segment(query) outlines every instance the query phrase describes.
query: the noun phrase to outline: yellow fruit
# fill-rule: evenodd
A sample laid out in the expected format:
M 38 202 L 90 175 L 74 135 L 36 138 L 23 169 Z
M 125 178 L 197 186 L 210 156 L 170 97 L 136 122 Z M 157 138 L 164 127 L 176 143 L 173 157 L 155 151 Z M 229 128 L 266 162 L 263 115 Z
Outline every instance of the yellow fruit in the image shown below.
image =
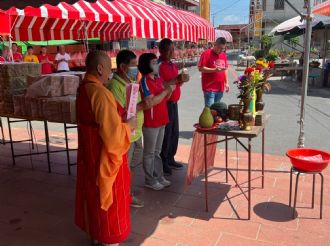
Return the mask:
M 214 119 L 211 113 L 211 112 L 210 108 L 206 107 L 203 110 L 203 111 L 199 118 L 199 125 L 203 128 L 208 128 L 212 127 L 214 123 Z

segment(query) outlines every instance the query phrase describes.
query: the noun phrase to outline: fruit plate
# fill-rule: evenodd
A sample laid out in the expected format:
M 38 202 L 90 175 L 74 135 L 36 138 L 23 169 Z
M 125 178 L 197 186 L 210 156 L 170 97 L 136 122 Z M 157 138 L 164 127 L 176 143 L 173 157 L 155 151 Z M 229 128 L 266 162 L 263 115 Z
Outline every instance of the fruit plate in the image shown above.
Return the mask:
M 209 128 L 204 128 L 199 125 L 199 123 L 195 123 L 197 124 L 194 124 L 194 128 L 196 128 L 198 130 L 212 130 L 217 129 L 219 124 L 217 123 L 213 124 L 213 126 Z

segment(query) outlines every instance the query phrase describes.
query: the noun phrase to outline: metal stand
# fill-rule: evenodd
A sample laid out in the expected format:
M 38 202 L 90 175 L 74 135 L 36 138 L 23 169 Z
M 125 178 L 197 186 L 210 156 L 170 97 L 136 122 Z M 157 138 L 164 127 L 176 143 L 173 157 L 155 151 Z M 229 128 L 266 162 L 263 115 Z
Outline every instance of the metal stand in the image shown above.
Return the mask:
M 70 158 L 70 151 L 76 151 L 76 149 L 69 149 L 68 137 L 67 130 L 69 129 L 73 129 L 77 127 L 76 125 L 69 126 L 65 123 L 64 122 L 65 144 L 65 150 L 51 150 L 50 145 L 49 131 L 48 126 L 48 122 L 43 120 L 44 124 L 44 131 L 45 137 L 46 151 L 40 152 L 39 151 L 34 153 L 20 154 L 15 154 L 14 145 L 15 143 L 30 142 L 31 142 L 32 146 L 32 149 L 34 149 L 33 130 L 31 122 L 31 120 L 23 119 L 15 120 L 11 120 L 8 116 L 7 118 L 9 134 L 10 139 L 9 140 L 11 147 L 11 151 L 13 163 L 14 167 L 16 165 L 16 161 L 15 158 L 18 157 L 31 156 L 36 155 L 47 154 L 47 159 L 48 171 L 50 174 L 52 170 L 51 166 L 50 155 L 51 153 L 55 153 L 66 152 L 68 170 L 68 174 L 71 175 L 71 166 L 76 165 L 76 163 L 71 163 Z M 15 123 L 19 123 L 20 122 L 28 122 L 29 126 L 30 137 L 29 139 L 21 140 L 13 140 L 11 124 Z
M 323 199 L 323 188 L 324 180 L 323 176 L 321 172 L 307 172 L 296 169 L 292 167 L 290 171 L 290 184 L 289 203 L 289 207 L 291 207 L 292 187 L 292 178 L 293 172 L 296 172 L 295 195 L 294 193 L 294 204 L 292 214 L 292 219 L 294 219 L 295 215 L 296 207 L 297 195 L 299 178 L 301 173 L 306 174 L 312 174 L 313 176 L 312 196 L 312 206 L 310 207 L 314 208 L 314 204 L 315 188 L 315 175 L 318 174 L 320 175 L 321 179 L 321 185 L 320 204 L 320 219 L 322 219 Z
M 1 134 L 1 140 L 3 145 L 5 145 L 5 139 L 3 127 L 2 120 L 1 116 L 0 118 L 0 122 Z
M 68 126 L 65 122 L 64 125 L 65 140 L 66 148 L 67 164 L 68 170 L 68 174 L 71 175 L 71 166 L 73 166 L 77 164 L 75 163 L 71 163 L 70 156 L 70 151 L 75 151 L 78 149 L 69 149 L 68 136 L 68 132 L 67 134 L 68 129 L 76 129 L 77 127 L 76 125 L 72 126 Z
M 9 119 L 11 118 L 7 117 L 8 128 L 9 132 L 10 141 L 12 158 L 13 162 L 13 166 L 16 166 L 15 157 L 20 157 L 34 155 L 39 153 L 33 153 L 25 154 L 15 155 L 14 150 L 14 143 L 31 142 L 32 146 L 32 149 L 34 149 L 33 131 L 31 121 L 26 119 L 15 120 L 11 120 Z M 26 140 L 23 140 L 13 141 L 12 134 L 11 124 L 15 123 L 19 123 L 21 122 L 28 122 L 29 126 L 30 134 L 30 138 Z
M 225 136 L 225 139 L 219 141 L 207 143 L 207 134 L 204 134 L 204 150 L 205 176 L 205 202 L 206 212 L 208 212 L 208 187 L 207 164 L 207 146 L 220 143 L 225 141 L 225 156 L 226 162 L 225 160 L 226 169 L 226 184 L 228 181 L 228 172 L 231 177 L 246 199 L 247 199 L 248 203 L 248 221 L 251 217 L 251 180 L 252 182 L 251 174 L 252 144 L 252 139 L 248 137 L 248 146 L 244 145 L 239 139 L 239 137 L 231 137 Z M 234 176 L 231 171 L 228 167 L 228 141 L 235 140 L 247 151 L 248 155 L 248 196 L 245 192 Z M 264 163 L 265 157 L 264 159 L 265 139 L 265 129 L 262 130 L 262 168 L 261 173 L 262 171 L 262 175 L 253 179 L 261 178 L 261 184 L 262 190 L 264 187 Z

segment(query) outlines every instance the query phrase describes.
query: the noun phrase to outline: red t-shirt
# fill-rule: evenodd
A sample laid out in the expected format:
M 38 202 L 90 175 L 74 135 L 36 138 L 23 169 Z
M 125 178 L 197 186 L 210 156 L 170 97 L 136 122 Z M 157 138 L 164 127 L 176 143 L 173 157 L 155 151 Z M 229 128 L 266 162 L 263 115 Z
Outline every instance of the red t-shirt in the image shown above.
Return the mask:
M 51 74 L 52 72 L 52 67 L 50 63 L 43 63 L 42 66 L 42 74 Z M 47 55 L 40 55 L 39 54 L 38 59 L 40 63 L 48 58 L 49 62 L 51 60 L 49 56 Z
M 13 58 L 14 62 L 19 62 L 23 61 L 23 55 L 21 53 L 17 52 L 15 53 L 13 53 Z M 10 61 L 12 61 L 12 58 L 10 57 L 7 59 Z
M 176 65 L 174 63 L 166 61 L 161 61 L 159 69 L 159 76 L 164 80 L 162 81 L 167 82 L 171 80 L 176 78 L 178 75 L 178 69 Z M 180 98 L 181 94 L 181 89 L 179 84 L 177 84 L 176 89 L 173 91 L 171 96 L 168 101 L 173 102 L 178 102 Z
M 4 57 L 0 56 L 0 62 L 5 62 L 6 61 Z
M 169 122 L 167 106 L 166 102 L 166 98 L 164 98 L 161 102 L 150 109 L 144 111 L 144 127 L 157 128 L 165 125 Z M 154 79 L 148 76 L 143 76 L 141 80 L 141 90 L 142 98 L 152 95 L 156 96 L 160 94 L 164 89 L 163 83 L 163 79 L 158 77 Z
M 216 72 L 212 73 L 202 73 L 202 91 L 222 92 L 225 90 L 225 86 L 226 78 L 225 72 Z M 209 49 L 205 51 L 202 53 L 198 67 L 203 67 L 214 68 L 219 67 L 224 68 L 228 68 L 228 63 L 226 55 L 224 52 L 217 54 L 212 50 L 214 49 Z

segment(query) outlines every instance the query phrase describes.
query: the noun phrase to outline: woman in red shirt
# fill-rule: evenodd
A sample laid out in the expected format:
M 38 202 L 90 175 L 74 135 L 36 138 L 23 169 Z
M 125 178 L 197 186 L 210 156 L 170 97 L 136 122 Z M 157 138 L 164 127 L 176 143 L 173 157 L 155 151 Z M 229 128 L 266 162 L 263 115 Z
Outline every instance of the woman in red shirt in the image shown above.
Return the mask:
M 144 120 L 143 135 L 144 139 L 143 164 L 145 175 L 145 186 L 155 190 L 160 190 L 171 185 L 170 181 L 166 180 L 163 173 L 163 164 L 160 156 L 164 135 L 165 127 L 169 120 L 167 108 L 167 99 L 175 88 L 175 85 L 169 85 L 164 87 L 162 79 L 158 75 L 158 67 L 156 54 L 150 53 L 146 53 L 140 56 L 138 68 L 142 75 L 141 84 L 142 97 L 145 99 L 150 100 L 152 107 L 144 111 Z

